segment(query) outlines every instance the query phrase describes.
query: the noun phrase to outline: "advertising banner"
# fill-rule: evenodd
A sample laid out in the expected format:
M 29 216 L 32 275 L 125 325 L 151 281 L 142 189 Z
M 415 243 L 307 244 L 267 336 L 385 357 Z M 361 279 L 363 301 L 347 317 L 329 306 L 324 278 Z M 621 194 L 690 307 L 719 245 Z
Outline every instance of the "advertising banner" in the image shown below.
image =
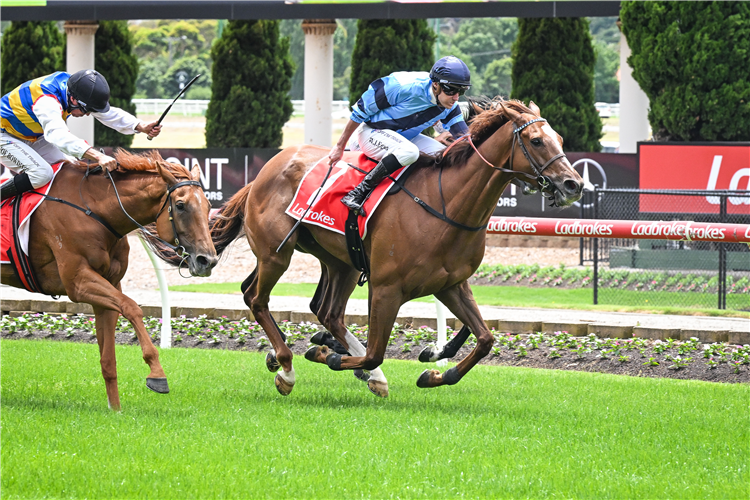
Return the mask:
M 750 143 L 739 143 L 699 143 L 695 144 L 673 143 L 639 143 L 640 189 L 690 190 L 750 190 Z M 691 196 L 688 202 L 677 204 L 668 211 L 678 213 L 708 213 L 715 214 L 719 212 L 719 196 Z M 746 196 L 728 197 L 727 214 L 750 214 L 750 197 Z M 657 196 L 649 195 L 640 195 L 640 211 L 645 212 L 664 212 L 663 202 L 660 204 Z
M 278 153 L 279 149 L 241 148 L 172 149 L 162 148 L 157 150 L 165 160 L 180 163 L 190 170 L 197 165 L 201 171 L 201 180 L 207 197 L 212 204 L 213 208 L 218 208 L 227 200 L 249 182 L 255 179 L 260 170 L 266 162 Z M 134 149 L 128 150 L 134 153 L 150 151 L 149 149 Z

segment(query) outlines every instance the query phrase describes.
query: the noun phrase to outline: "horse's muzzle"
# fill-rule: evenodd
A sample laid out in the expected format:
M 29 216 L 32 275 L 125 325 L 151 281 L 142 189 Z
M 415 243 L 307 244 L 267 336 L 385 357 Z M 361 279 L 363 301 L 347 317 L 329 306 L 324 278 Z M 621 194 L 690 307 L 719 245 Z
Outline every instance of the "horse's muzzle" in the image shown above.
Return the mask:
M 201 277 L 206 277 L 211 275 L 212 270 L 217 264 L 219 259 L 215 253 L 213 254 L 200 253 L 198 254 L 191 254 L 187 261 L 190 273 L 192 276 Z

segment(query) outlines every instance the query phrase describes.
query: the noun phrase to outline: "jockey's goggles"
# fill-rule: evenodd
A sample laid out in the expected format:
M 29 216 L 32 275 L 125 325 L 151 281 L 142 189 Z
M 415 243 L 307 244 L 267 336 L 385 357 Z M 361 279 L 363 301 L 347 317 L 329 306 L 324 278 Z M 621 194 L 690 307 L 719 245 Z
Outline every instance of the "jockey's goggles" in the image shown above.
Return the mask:
M 459 85 L 454 85 L 440 82 L 439 84 L 442 90 L 446 95 L 451 96 L 457 94 L 461 96 L 471 87 L 467 86 Z

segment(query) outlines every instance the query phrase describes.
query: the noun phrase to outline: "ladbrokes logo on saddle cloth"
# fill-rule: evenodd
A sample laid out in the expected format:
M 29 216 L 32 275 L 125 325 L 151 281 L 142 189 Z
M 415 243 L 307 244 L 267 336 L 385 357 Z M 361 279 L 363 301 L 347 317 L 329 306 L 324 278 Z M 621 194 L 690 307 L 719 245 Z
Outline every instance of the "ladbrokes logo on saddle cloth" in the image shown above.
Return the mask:
M 298 220 L 302 217 L 309 205 L 314 199 L 314 204 L 306 214 L 303 222 L 320 226 L 345 235 L 345 223 L 350 210 L 340 202 L 341 198 L 354 188 L 376 164 L 360 152 L 345 152 L 341 161 L 334 165 L 325 184 L 321 187 L 329 168 L 328 157 L 324 158 L 305 174 L 291 203 L 285 213 Z M 363 205 L 367 215 L 363 224 L 360 216 L 360 236 L 364 239 L 367 233 L 367 225 L 370 218 L 393 184 L 391 180 L 386 178 L 375 189 Z M 406 168 L 401 168 L 390 176 L 397 180 Z M 358 171 L 347 164 L 353 165 L 366 173 Z
M 27 192 L 22 196 L 19 217 L 19 237 L 23 251 L 28 255 L 29 225 L 29 219 L 34 212 L 45 198 L 33 192 Z M 13 239 L 13 226 L 12 222 L 13 208 L 13 203 L 7 199 L 0 209 L 0 263 L 5 264 L 9 264 L 10 260 L 7 253 L 14 244 Z M 39 193 L 48 194 L 55 177 L 59 171 L 62 163 L 52 164 L 53 174 L 53 179 L 43 187 L 33 190 Z

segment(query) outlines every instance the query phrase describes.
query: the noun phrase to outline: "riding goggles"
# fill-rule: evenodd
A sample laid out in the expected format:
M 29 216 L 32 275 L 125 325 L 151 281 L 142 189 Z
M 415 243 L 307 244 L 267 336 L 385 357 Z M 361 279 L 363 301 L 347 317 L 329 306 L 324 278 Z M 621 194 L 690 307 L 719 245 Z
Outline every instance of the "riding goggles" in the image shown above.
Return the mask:
M 440 82 L 439 84 L 442 90 L 446 95 L 451 96 L 457 94 L 461 96 L 471 87 L 467 86 L 459 85 L 454 85 Z

